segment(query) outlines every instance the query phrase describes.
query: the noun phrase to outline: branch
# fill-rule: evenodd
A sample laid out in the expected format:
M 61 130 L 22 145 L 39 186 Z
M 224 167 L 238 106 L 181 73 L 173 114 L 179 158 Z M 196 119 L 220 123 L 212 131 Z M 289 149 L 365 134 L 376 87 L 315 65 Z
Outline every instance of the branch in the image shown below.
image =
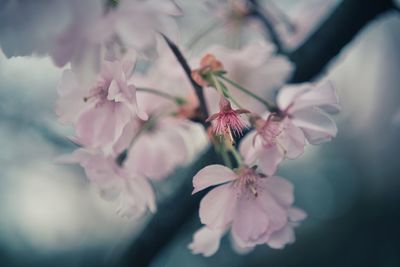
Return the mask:
M 392 0 L 344 0 L 334 11 L 308 39 L 295 51 L 289 55 L 289 59 L 297 66 L 291 82 L 302 82 L 311 80 L 325 69 L 327 65 L 357 34 L 366 24 L 380 14 L 393 8 Z
M 249 16 L 252 16 L 259 20 L 263 25 L 267 33 L 271 38 L 272 44 L 273 42 L 277 49 L 277 53 L 281 54 L 285 54 L 282 43 L 280 39 L 279 34 L 277 33 L 273 24 L 269 19 L 270 18 L 261 12 L 262 8 L 259 6 L 258 1 L 254 0 L 248 0 L 251 6 Z
M 205 192 L 201 192 L 191 195 L 193 189 L 192 182 L 192 177 L 202 168 L 210 164 L 214 164 L 219 161 L 213 148 L 211 146 L 201 157 L 190 166 L 186 167 L 187 173 L 182 174 L 186 177 L 183 182 L 173 195 L 158 205 L 158 211 L 150 221 L 142 233 L 128 249 L 116 266 L 125 267 L 149 266 L 151 262 L 166 245 L 171 241 L 186 222 L 194 216 L 198 209 L 198 205 Z
M 300 82 L 308 80 L 318 75 L 331 59 L 333 59 L 337 54 L 347 43 L 351 41 L 361 28 L 378 15 L 391 8 L 391 1 L 387 0 L 344 0 L 332 14 L 308 40 L 299 48 L 288 57 L 296 64 L 297 68 L 291 82 Z M 189 196 L 192 188 L 191 179 L 198 169 L 209 164 L 217 162 L 216 156 L 214 150 L 209 150 L 206 154 L 201 157 L 192 168 L 183 185 L 167 200 L 159 205 L 159 210 L 145 229 L 128 249 L 121 259 L 118 266 L 149 266 L 152 260 L 174 237 L 180 229 L 182 225 L 196 213 L 201 196 Z M 193 85 L 201 103 L 202 109 L 206 107 L 202 90 L 192 79 L 190 73 L 190 68 L 177 47 L 170 41 L 164 37 L 177 58 L 185 70 L 185 72 Z
M 191 69 L 189 65 L 179 49 L 168 37 L 162 34 L 163 37 L 178 61 L 182 67 L 185 73 L 188 78 L 194 89 L 199 102 L 200 110 L 201 113 L 203 117 L 203 125 L 208 125 L 204 121 L 209 116 L 206 102 L 203 91 L 203 88 L 196 83 L 193 79 L 191 75 Z

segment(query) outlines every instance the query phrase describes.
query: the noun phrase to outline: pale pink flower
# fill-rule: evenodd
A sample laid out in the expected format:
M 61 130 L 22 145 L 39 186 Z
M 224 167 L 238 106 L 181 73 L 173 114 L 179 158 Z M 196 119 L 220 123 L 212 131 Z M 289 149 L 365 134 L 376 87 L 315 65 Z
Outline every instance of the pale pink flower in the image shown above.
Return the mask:
M 258 165 L 263 172 L 268 175 L 273 175 L 276 171 L 279 165 L 285 158 L 290 159 L 294 159 L 301 155 L 304 151 L 305 139 L 303 132 L 292 123 L 290 119 L 282 117 L 278 115 L 267 112 L 264 116 L 265 119 L 259 118 L 255 119 L 255 130 L 251 131 L 242 141 L 240 144 L 240 152 L 243 156 L 246 163 L 250 165 Z
M 101 195 L 108 200 L 118 201 L 117 213 L 122 216 L 131 217 L 139 217 L 144 215 L 147 210 L 154 212 L 156 211 L 155 195 L 152 187 L 148 180 L 144 177 L 126 170 L 117 164 L 115 158 L 104 155 L 101 151 L 97 150 L 78 149 L 73 154 L 61 157 L 59 161 L 65 163 L 78 163 L 83 167 L 88 178 L 95 187 L 99 189 Z
M 174 114 L 176 109 L 170 109 L 171 105 L 166 105 L 165 101 L 162 97 L 144 92 L 138 92 L 137 96 L 140 103 L 144 110 L 149 116 L 148 121 L 135 120 L 137 125 L 133 127 L 135 130 L 133 134 L 135 140 L 129 139 L 127 158 L 123 165 L 128 169 L 152 179 L 160 180 L 173 173 L 176 168 L 189 163 L 205 148 L 208 143 L 208 138 L 202 125 L 191 121 L 187 119 Z M 130 136 L 129 132 L 126 136 Z
M 98 72 L 101 66 L 100 62 L 104 59 L 106 54 L 118 52 L 127 49 L 134 49 L 140 54 L 148 57 L 156 54 L 156 39 L 159 31 L 173 39 L 177 34 L 177 27 L 172 18 L 180 15 L 181 11 L 174 1 L 170 0 L 120 0 L 116 7 L 105 6 L 107 1 L 95 0 L 72 0 L 68 1 L 54 0 L 32 4 L 9 1 L 4 6 L 0 15 L 0 20 L 4 27 L 0 27 L 0 45 L 7 57 L 35 54 L 50 55 L 57 66 L 61 67 L 70 62 L 73 69 L 83 78 L 90 80 L 94 74 Z
M 241 114 L 250 113 L 248 110 L 242 109 L 235 109 L 237 110 L 232 109 L 230 102 L 225 97 L 221 96 L 219 104 L 220 111 L 210 116 L 206 121 L 210 121 L 213 122 L 213 131 L 216 135 L 221 136 L 227 137 L 232 143 L 234 140 L 233 135 L 238 136 L 242 135 L 244 130 L 247 126 L 246 122 L 240 117 Z
M 183 15 L 178 5 L 172 0 L 120 0 L 115 8 L 111 9 L 104 17 L 103 21 L 99 25 L 98 31 L 100 32 L 105 40 L 114 38 L 116 35 L 122 43 L 123 47 L 132 48 L 146 58 L 155 58 L 157 54 L 157 35 L 160 32 L 175 40 L 178 38 L 178 31 L 177 26 L 173 18 Z
M 74 124 L 76 135 L 76 141 L 85 146 L 95 148 L 103 148 L 109 151 L 121 136 L 126 126 L 135 118 L 147 119 L 147 114 L 138 108 L 136 97 L 136 89 L 134 85 L 128 83 L 134 65 L 134 61 L 128 60 L 110 62 L 104 61 L 96 82 L 90 86 L 80 84 L 74 73 L 70 70 L 64 71 L 61 81 L 58 87 L 60 98 L 57 104 L 57 112 L 63 122 L 70 122 Z
M 294 199 L 293 192 L 293 187 L 291 183 L 284 179 L 276 176 L 271 176 L 267 177 L 259 173 L 254 169 L 244 166 L 235 171 L 221 165 L 210 165 L 199 171 L 193 179 L 194 193 L 198 192 L 208 187 L 218 185 L 214 188 L 201 200 L 199 213 L 201 221 L 209 229 L 213 231 L 223 231 L 230 229 L 234 240 L 241 247 L 252 247 L 259 244 L 267 243 L 271 240 L 282 245 L 290 241 L 288 238 L 279 238 L 278 234 L 291 224 L 292 220 L 290 216 Z M 203 234 L 195 240 L 195 244 L 192 244 L 192 248 L 196 249 L 197 253 L 212 254 L 215 250 L 215 240 L 218 236 L 218 232 L 211 232 L 204 230 Z M 205 251 L 203 244 L 209 241 L 214 245 L 214 249 L 210 251 Z
M 140 132 L 131 146 L 128 151 L 127 159 L 124 163 L 125 168 L 133 171 L 151 179 L 160 180 L 173 173 L 177 167 L 190 163 L 198 153 L 204 149 L 208 142 L 204 129 L 201 125 L 182 118 L 160 116 L 159 118 L 150 116 L 149 121 L 152 121 L 152 125 L 144 130 L 139 129 Z
M 275 48 L 273 44 L 263 41 L 258 42 L 253 42 L 246 45 L 240 49 L 234 49 L 225 47 L 218 45 L 214 45 L 204 51 L 204 53 L 208 53 L 213 55 L 223 64 L 224 70 L 228 73 L 224 74 L 227 78 L 239 84 L 259 96 L 268 100 L 273 101 L 275 97 L 276 89 L 280 88 L 286 81 L 289 77 L 293 69 L 293 65 L 286 57 L 280 56 L 275 54 Z M 266 107 L 258 101 L 250 97 L 227 82 L 224 82 L 233 98 L 243 107 L 249 107 L 250 111 L 261 114 L 266 111 Z M 214 113 L 218 111 L 219 93 L 215 90 L 207 87 L 204 91 L 210 112 Z
M 220 245 L 220 241 L 224 234 L 225 234 L 226 230 L 215 229 L 215 230 L 211 229 L 206 226 L 203 226 L 193 234 L 193 241 L 187 246 L 192 252 L 194 254 L 201 254 L 206 257 L 212 256 L 214 254 L 218 251 Z
M 329 82 L 324 82 L 316 85 L 307 83 L 296 85 L 287 85 L 281 89 L 277 97 L 277 103 L 279 108 L 285 116 L 289 117 L 293 124 L 302 129 L 308 142 L 312 144 L 319 144 L 330 140 L 337 135 L 337 127 L 335 123 L 325 112 L 335 112 L 339 110 L 338 99 L 334 86 Z

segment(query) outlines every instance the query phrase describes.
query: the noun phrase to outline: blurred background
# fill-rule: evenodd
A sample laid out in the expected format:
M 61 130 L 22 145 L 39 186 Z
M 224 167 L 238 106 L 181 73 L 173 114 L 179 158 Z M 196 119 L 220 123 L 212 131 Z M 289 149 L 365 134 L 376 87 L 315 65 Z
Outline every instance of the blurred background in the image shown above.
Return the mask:
M 278 173 L 295 183 L 296 205 L 307 211 L 309 217 L 296 232 L 297 241 L 283 250 L 272 250 L 263 245 L 244 256 L 234 254 L 226 237 L 219 251 L 210 258 L 194 255 L 187 249 L 193 233 L 200 225 L 198 217 L 194 216 L 152 262 L 153 267 L 200 266 L 274 266 L 374 266 L 391 267 L 400 266 L 400 164 L 398 155 L 400 147 L 400 12 L 392 11 L 380 16 L 365 27 L 336 57 L 329 65 L 326 75 L 337 85 L 342 111 L 333 118 L 338 124 L 339 134 L 332 142 L 318 147 L 308 147 L 304 156 L 297 160 L 286 162 Z M 35 266 L 110 266 L 146 224 L 148 217 L 138 222 L 118 217 L 111 203 L 105 201 L 91 188 L 81 168 L 56 164 L 54 158 L 75 149 L 66 137 L 72 130 L 58 123 L 54 111 L 54 104 L 57 96 L 56 87 L 62 72 L 47 57 L 20 57 L 8 59 L 0 53 L 0 267 Z M 179 21 L 183 41 L 188 40 L 194 30 L 190 25 L 200 25 L 203 16 L 194 2 L 180 0 L 186 16 Z M 184 178 L 184 169 L 179 171 L 159 191 L 161 197 L 174 191 L 174 185 Z M 318 5 L 326 5 L 312 26 L 317 27 L 340 1 L 333 1 L 328 5 L 322 0 L 314 1 Z M 274 1 L 286 13 L 291 14 L 299 1 Z M 202 40 L 201 45 L 212 42 L 215 36 L 211 35 Z

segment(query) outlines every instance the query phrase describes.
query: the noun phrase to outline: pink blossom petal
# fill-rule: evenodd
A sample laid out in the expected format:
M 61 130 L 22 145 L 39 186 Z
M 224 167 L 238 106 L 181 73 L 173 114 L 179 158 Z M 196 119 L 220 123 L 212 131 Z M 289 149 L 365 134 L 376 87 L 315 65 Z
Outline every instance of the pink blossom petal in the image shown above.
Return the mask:
M 278 145 L 274 145 L 268 148 L 263 148 L 259 149 L 258 154 L 258 164 L 263 173 L 267 175 L 272 175 L 276 172 L 279 165 L 282 161 L 284 158 L 284 151 L 277 146 Z
M 239 150 L 244 159 L 246 164 L 250 165 L 254 164 L 257 158 L 257 151 L 254 147 L 254 139 L 258 133 L 254 130 L 253 130 L 245 136 L 242 140 L 239 145 Z M 257 143 L 257 145 L 263 145 L 258 143 Z
M 237 199 L 236 193 L 231 184 L 225 184 L 217 187 L 213 189 L 201 200 L 200 204 L 199 213 L 201 222 L 207 226 L 212 229 L 223 229 L 231 222 L 234 215 Z
M 272 195 L 269 190 L 259 190 L 258 196 L 256 200 L 259 205 L 268 216 L 269 218 L 269 224 L 268 231 L 264 233 L 264 238 L 268 238 L 271 233 L 280 229 L 288 223 L 287 216 L 287 211 L 286 207 L 282 203 L 282 202 L 290 200 L 288 195 L 282 195 L 287 193 L 283 190 L 280 192 L 276 192 Z M 268 179 L 269 177 L 265 178 Z
M 292 205 L 294 201 L 294 189 L 292 183 L 285 179 L 277 176 L 271 176 L 273 177 L 268 177 L 262 180 L 263 187 L 272 195 L 273 195 L 277 202 L 281 205 L 286 206 L 288 207 Z
M 288 210 L 288 214 L 290 221 L 295 222 L 299 222 L 304 220 L 308 217 L 307 216 L 306 212 L 301 209 L 293 207 Z
M 64 123 L 75 123 L 82 112 L 83 112 L 91 106 L 90 104 L 84 102 L 83 100 L 87 93 L 87 90 L 84 90 L 78 83 L 76 75 L 70 70 L 64 70 L 60 81 L 57 88 L 58 93 L 60 97 L 57 102 L 56 107 L 56 112 L 60 119 Z
M 240 255 L 245 255 L 253 251 L 254 247 L 255 246 L 248 246 L 248 244 L 243 243 L 236 235 L 235 236 L 231 230 L 229 235 L 231 244 L 233 250 Z
M 294 159 L 298 157 L 302 154 L 303 154 L 305 145 L 305 138 L 302 130 L 294 125 L 293 123 L 288 120 L 286 127 L 282 136 L 283 137 L 278 140 L 281 142 L 285 149 L 285 157 L 290 159 Z
M 270 218 L 271 218 L 257 202 L 253 197 L 244 196 L 237 203 L 237 207 L 232 226 L 233 233 L 241 246 L 245 246 L 253 245 L 259 243 L 261 238 L 267 233 L 270 226 Z
M 277 98 L 277 102 L 278 106 L 282 111 L 286 110 L 294 104 L 294 103 L 298 98 L 309 90 L 311 85 L 308 83 L 302 83 L 304 84 L 296 85 L 287 85 L 280 89 Z
M 116 104 L 111 102 L 104 102 L 104 103 L 87 111 L 81 115 L 76 125 L 76 133 L 79 141 L 86 145 L 93 147 L 98 147 L 100 146 L 105 147 L 114 145 L 114 144 L 122 134 L 124 128 L 132 117 L 129 111 L 125 106 Z
M 208 187 L 220 184 L 231 181 L 237 179 L 237 175 L 230 169 L 225 166 L 221 165 L 209 165 L 201 170 L 194 176 L 193 181 L 193 185 L 194 189 L 192 194 L 196 193 Z
M 193 254 L 201 254 L 206 257 L 211 256 L 216 253 L 220 245 L 220 241 L 226 230 L 225 229 L 221 230 L 219 229 L 213 230 L 205 226 L 195 232 L 193 237 L 193 241 L 188 245 L 189 249 L 191 250 Z
M 309 143 L 314 144 L 319 144 L 324 142 L 329 141 L 336 136 L 337 132 L 337 127 L 334 121 L 328 117 L 325 113 L 320 110 L 316 109 L 304 109 L 295 113 L 292 120 L 295 125 L 303 130 L 305 136 Z
M 295 237 L 293 229 L 293 227 L 288 224 L 289 225 L 284 226 L 282 229 L 271 234 L 271 235 L 268 239 L 267 243 L 271 248 L 278 249 L 283 249 L 287 244 L 291 244 L 295 242 Z
M 281 110 L 286 110 L 290 105 L 289 113 L 294 113 L 294 112 L 313 107 L 317 107 L 326 108 L 330 110 L 339 110 L 338 101 L 338 97 L 336 93 L 336 90 L 331 82 L 323 82 L 322 84 L 314 85 L 315 84 L 306 83 L 298 85 L 293 85 L 284 87 L 279 93 L 277 99 L 278 105 Z

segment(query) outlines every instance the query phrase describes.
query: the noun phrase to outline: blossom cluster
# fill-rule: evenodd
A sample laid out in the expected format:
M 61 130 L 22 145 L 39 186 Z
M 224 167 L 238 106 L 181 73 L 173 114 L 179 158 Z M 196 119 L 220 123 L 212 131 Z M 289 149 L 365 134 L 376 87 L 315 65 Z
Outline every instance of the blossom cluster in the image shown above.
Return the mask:
M 219 246 L 220 240 L 225 233 L 230 232 L 233 247 L 241 251 L 247 251 L 260 244 L 266 244 L 273 248 L 282 248 L 287 244 L 294 242 L 294 229 L 306 216 L 305 212 L 292 206 L 294 201 L 293 186 L 289 181 L 276 175 L 280 163 L 285 159 L 295 159 L 302 155 L 307 144 L 319 144 L 330 140 L 337 135 L 337 128 L 326 112 L 338 111 L 338 98 L 331 82 L 316 84 L 309 83 L 285 85 L 280 89 L 276 99 L 276 105 L 267 102 L 225 76 L 222 64 L 210 63 L 208 68 L 203 64 L 210 61 L 208 54 L 200 63 L 200 68 L 194 71 L 193 76 L 201 83 L 215 88 L 220 94 L 219 111 L 208 118 L 213 122 L 213 133 L 222 143 L 222 149 L 234 157 L 236 164 L 232 165 L 228 156 L 223 165 L 210 165 L 199 171 L 193 179 L 194 193 L 216 185 L 201 201 L 199 213 L 203 227 L 195 233 L 193 241 L 189 246 L 193 252 L 209 256 L 215 253 Z M 240 102 L 223 83 L 232 83 L 238 89 L 264 104 L 264 112 L 260 113 L 252 110 L 252 105 L 242 107 Z M 246 127 L 250 130 L 239 143 L 238 149 L 234 146 L 235 138 L 241 136 Z M 240 106 L 242 108 L 234 109 L 232 105 Z M 213 61 L 219 61 L 213 56 Z
M 80 147 L 71 154 L 60 157 L 63 163 L 76 163 L 82 166 L 88 178 L 104 198 L 117 202 L 117 213 L 123 216 L 138 218 L 149 212 L 156 212 L 156 195 L 152 186 L 173 174 L 177 167 L 187 165 L 208 146 L 213 146 L 222 163 L 206 166 L 193 177 L 193 194 L 205 190 L 209 190 L 200 203 L 199 214 L 203 227 L 196 231 L 189 247 L 193 253 L 211 256 L 218 250 L 221 238 L 229 233 L 234 248 L 240 253 L 249 251 L 258 245 L 265 244 L 273 248 L 281 248 L 295 241 L 294 230 L 307 216 L 303 210 L 294 206 L 294 188 L 290 181 L 277 175 L 281 163 L 286 159 L 296 159 L 302 155 L 307 144 L 316 145 L 329 141 L 337 135 L 337 127 L 328 114 L 339 110 L 335 87 L 329 82 L 293 84 L 286 84 L 295 66 L 284 56 L 277 54 L 277 46 L 265 40 L 250 42 L 237 48 L 214 45 L 202 51 L 203 57 L 190 59 L 186 64 L 198 67 L 187 71 L 180 57 L 170 47 L 175 30 L 174 18 L 181 15 L 182 11 L 173 0 L 128 0 L 108 1 L 92 0 L 84 2 L 74 0 L 59 3 L 67 13 L 55 29 L 19 51 L 12 43 L 23 37 L 17 35 L 0 43 L 7 56 L 21 55 L 33 53 L 48 54 L 57 66 L 65 68 L 58 86 L 59 99 L 56 104 L 56 112 L 61 122 L 74 126 L 74 134 L 69 138 Z M 217 14 L 222 20 L 243 22 L 240 18 L 252 15 L 247 1 L 228 1 L 233 7 Z M 8 4 L 5 14 L 13 15 L 19 4 Z M 144 60 L 149 66 L 144 72 L 135 67 Z M 225 6 L 227 1 L 216 1 L 219 8 Z M 204 104 L 199 94 L 206 100 Z

